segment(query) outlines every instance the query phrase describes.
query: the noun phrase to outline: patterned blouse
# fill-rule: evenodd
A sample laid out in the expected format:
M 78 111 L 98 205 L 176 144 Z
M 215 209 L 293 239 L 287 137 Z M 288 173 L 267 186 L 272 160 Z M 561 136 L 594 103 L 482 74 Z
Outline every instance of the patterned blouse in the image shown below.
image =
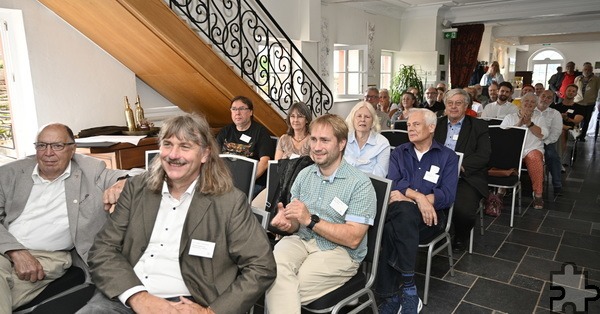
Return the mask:
M 282 159 L 289 159 L 293 155 L 298 155 L 293 157 L 295 157 L 308 155 L 310 150 L 309 136 L 307 136 L 301 141 L 298 150 L 294 145 L 295 141 L 291 135 L 285 134 L 280 137 L 277 146 L 277 150 L 283 151 Z

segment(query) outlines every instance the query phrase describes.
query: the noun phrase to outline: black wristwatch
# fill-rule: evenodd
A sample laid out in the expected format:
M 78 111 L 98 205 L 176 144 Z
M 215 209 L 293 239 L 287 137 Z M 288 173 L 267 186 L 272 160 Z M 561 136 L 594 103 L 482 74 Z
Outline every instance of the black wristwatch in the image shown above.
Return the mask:
M 313 214 L 312 216 L 311 214 L 311 221 L 307 226 L 308 229 L 312 230 L 316 223 L 320 222 L 320 217 L 317 215 Z
M 531 123 L 530 121 L 530 125 L 529 123 L 528 128 L 530 128 L 534 126 L 533 120 Z

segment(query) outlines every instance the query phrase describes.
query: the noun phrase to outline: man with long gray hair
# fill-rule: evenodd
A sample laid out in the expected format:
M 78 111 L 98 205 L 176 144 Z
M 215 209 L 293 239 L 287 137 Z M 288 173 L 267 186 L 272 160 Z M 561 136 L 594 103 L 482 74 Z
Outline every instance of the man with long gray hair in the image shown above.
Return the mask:
M 90 253 L 90 267 L 93 279 L 99 291 L 79 313 L 128 313 L 153 311 L 163 313 L 193 312 L 202 313 L 243 313 L 249 310 L 276 277 L 276 266 L 267 236 L 254 217 L 247 203 L 247 196 L 233 187 L 231 176 L 226 166 L 218 155 L 218 147 L 205 119 L 197 115 L 189 114 L 168 119 L 159 133 L 160 155 L 154 160 L 148 173 L 129 179 L 117 203 L 116 209 L 98 235 Z

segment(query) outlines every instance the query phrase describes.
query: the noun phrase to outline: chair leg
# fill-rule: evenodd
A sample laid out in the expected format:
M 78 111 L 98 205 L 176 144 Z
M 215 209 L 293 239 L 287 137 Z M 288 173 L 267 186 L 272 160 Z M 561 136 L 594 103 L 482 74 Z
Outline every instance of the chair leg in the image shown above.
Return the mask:
M 516 191 L 513 187 L 513 192 L 511 206 L 511 210 L 510 225 L 511 229 L 513 226 L 514 217 L 515 203 Z M 519 214 L 521 208 L 519 206 Z M 519 203 L 520 201 L 520 195 L 519 197 Z M 519 192 L 520 194 L 520 189 Z
M 472 254 L 473 245 L 474 231 L 474 227 L 473 227 L 470 232 L 469 248 L 468 252 L 470 253 L 468 254 Z
M 577 147 L 578 142 L 578 138 L 576 137 L 574 140 L 573 148 L 571 153 L 570 166 L 572 167 L 573 164 L 575 159 Z
M 483 237 L 484 234 L 484 212 L 483 208 L 480 208 L 480 232 Z
M 426 269 L 425 282 L 424 293 L 423 304 L 427 306 L 430 278 L 431 268 L 433 253 L 433 245 L 428 246 L 428 253 Z
M 449 261 L 450 271 L 452 277 L 454 277 L 454 265 L 453 256 L 452 251 L 453 253 L 452 246 L 451 242 L 452 244 L 451 238 L 449 233 L 446 233 L 446 240 L 448 245 L 447 245 Z M 472 228 L 471 233 L 473 230 Z

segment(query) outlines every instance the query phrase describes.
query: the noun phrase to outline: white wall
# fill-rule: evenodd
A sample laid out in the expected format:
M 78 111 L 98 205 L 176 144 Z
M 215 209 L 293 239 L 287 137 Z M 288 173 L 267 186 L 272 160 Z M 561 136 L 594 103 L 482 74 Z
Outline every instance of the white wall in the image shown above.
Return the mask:
M 600 41 L 598 42 L 584 42 L 562 43 L 555 43 L 548 46 L 544 46 L 540 44 L 533 45 L 529 45 L 529 50 L 527 51 L 517 52 L 517 62 L 516 64 L 517 70 L 532 70 L 527 68 L 530 56 L 540 50 L 548 48 L 554 48 L 564 55 L 565 59 L 565 64 L 569 61 L 575 62 L 577 70 L 581 70 L 583 63 L 589 61 L 593 66 L 596 62 L 600 62 Z
M 14 9 L 22 11 L 27 50 L 29 58 L 32 94 L 26 97 L 30 103 L 16 103 L 12 106 L 25 106 L 29 108 L 25 115 L 16 112 L 15 123 L 15 133 L 27 133 L 27 139 L 17 139 L 20 143 L 16 143 L 27 149 L 18 150 L 19 157 L 32 153 L 32 146 L 23 144 L 32 142 L 39 127 L 50 122 L 60 122 L 69 125 L 76 133 L 82 129 L 105 125 L 125 125 L 123 109 L 123 95 L 133 100 L 138 93 L 135 74 L 48 9 L 35 0 L 0 0 L 0 8 Z M 166 100 L 160 96 L 140 94 L 143 103 L 148 105 L 156 103 L 157 106 L 164 106 Z

